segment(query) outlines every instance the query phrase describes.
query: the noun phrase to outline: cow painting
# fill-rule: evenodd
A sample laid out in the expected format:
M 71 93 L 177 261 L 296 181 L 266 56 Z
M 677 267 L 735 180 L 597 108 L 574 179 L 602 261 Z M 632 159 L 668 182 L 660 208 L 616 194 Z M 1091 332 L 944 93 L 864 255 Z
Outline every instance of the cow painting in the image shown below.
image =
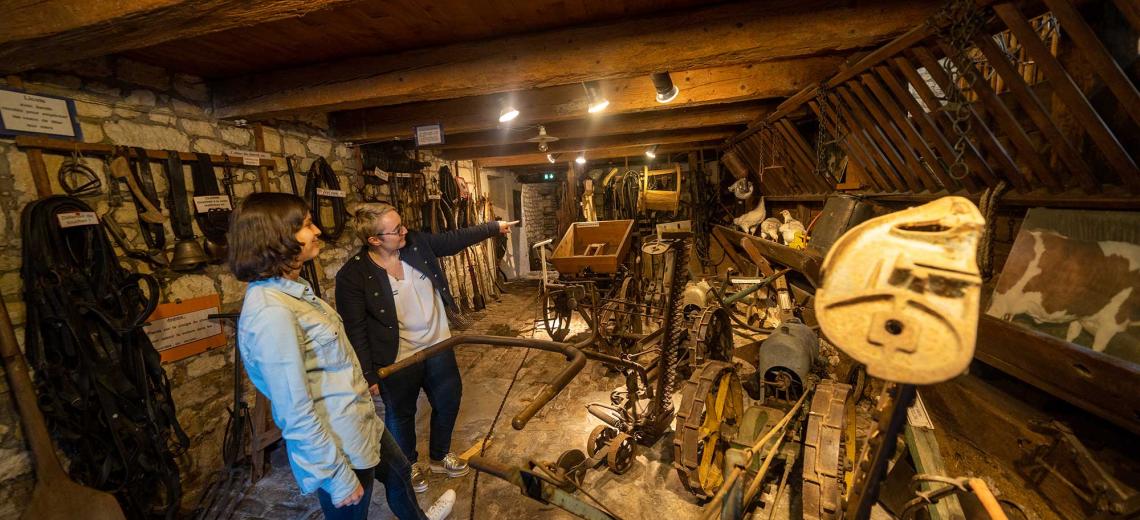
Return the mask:
M 1140 245 L 1127 242 L 1076 240 L 1054 232 L 1038 230 L 1030 231 L 1023 230 L 1009 256 L 994 292 L 987 314 L 1008 320 L 1018 315 L 1025 315 L 1039 323 L 1069 324 L 1066 339 L 1072 343 L 1084 329 L 1093 337 L 1092 349 L 1102 353 L 1115 335 L 1140 324 Z M 1032 240 L 1030 246 L 1022 240 Z

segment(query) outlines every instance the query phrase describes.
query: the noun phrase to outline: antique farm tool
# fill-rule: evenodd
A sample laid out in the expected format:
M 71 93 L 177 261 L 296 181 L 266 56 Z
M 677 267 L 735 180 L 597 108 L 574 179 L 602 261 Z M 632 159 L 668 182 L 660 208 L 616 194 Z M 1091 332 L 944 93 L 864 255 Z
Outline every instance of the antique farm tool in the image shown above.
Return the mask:
M 143 211 L 140 214 L 140 219 L 153 224 L 161 224 L 165 219 L 160 210 L 158 210 L 147 196 L 143 192 L 139 184 L 135 179 L 130 169 L 129 162 L 125 155 L 118 155 L 111 162 L 110 169 L 115 178 L 126 182 L 135 200 L 140 206 Z
M 868 374 L 890 381 L 911 384 L 935 384 L 961 374 L 973 357 L 981 286 L 975 253 L 983 224 L 982 216 L 968 199 L 957 197 L 946 197 L 924 205 L 870 220 L 849 231 L 830 250 L 823 264 L 824 282 L 816 294 L 815 310 L 823 331 L 840 348 L 867 367 Z

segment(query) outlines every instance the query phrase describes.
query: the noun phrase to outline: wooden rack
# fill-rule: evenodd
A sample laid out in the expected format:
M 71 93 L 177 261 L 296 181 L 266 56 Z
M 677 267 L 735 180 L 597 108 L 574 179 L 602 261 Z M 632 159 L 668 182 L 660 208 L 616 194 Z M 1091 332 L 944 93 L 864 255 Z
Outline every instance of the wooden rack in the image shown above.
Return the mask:
M 922 24 L 820 83 L 804 89 L 724 145 L 734 174 L 740 175 L 740 163 L 760 176 L 762 192 L 769 196 L 821 195 L 837 190 L 837 181 L 817 166 L 817 156 L 791 117 L 805 105 L 825 132 L 836 139 L 848 158 L 848 175 L 858 176 L 861 186 L 871 193 L 978 193 L 1005 181 L 1011 188 L 1010 197 L 1040 192 L 1063 199 L 1073 192 L 1098 196 L 1119 186 L 1133 196 L 1140 193 L 1140 169 L 1124 143 L 1127 124 L 1140 125 L 1140 93 L 1073 4 L 1073 0 L 1045 0 L 1042 9 L 1054 16 L 1074 54 L 1084 60 L 1121 112 L 1114 122 L 1100 115 L 1056 54 L 1055 37 L 1045 43 L 1030 18 L 1041 12 L 1025 12 L 1013 2 L 979 0 L 978 9 L 996 21 L 981 29 L 968 41 L 970 59 L 955 64 L 957 52 L 932 24 Z M 956 135 L 950 113 L 928 81 L 946 93 L 954 87 L 950 69 L 975 69 L 979 78 L 968 93 L 967 115 L 971 123 L 963 158 L 968 171 L 954 171 Z M 1018 44 L 1017 52 L 1033 62 L 1031 75 L 992 40 L 994 33 Z M 1128 1 L 1113 0 L 1138 31 L 1140 21 L 1129 15 Z M 1029 82 L 1039 78 L 1047 81 L 1055 100 Z M 980 71 L 973 57 L 984 58 Z M 983 79 L 984 71 L 992 71 L 990 79 Z
M 40 197 L 50 196 L 52 192 L 50 181 L 42 155 L 44 151 L 60 154 L 78 154 L 103 156 L 110 155 L 123 148 L 105 144 L 76 142 L 35 136 L 16 136 L 15 141 L 17 146 L 26 152 L 35 186 Z M 210 154 L 211 161 L 216 166 L 228 166 L 247 167 L 240 158 Z M 276 168 L 276 161 L 261 158 L 257 167 L 261 176 L 263 191 L 267 191 L 267 181 L 264 170 Z M 168 151 L 145 149 L 150 161 L 165 161 Z M 180 158 L 186 162 L 197 161 L 195 153 L 179 151 Z M 130 157 L 135 155 L 134 147 L 128 147 Z

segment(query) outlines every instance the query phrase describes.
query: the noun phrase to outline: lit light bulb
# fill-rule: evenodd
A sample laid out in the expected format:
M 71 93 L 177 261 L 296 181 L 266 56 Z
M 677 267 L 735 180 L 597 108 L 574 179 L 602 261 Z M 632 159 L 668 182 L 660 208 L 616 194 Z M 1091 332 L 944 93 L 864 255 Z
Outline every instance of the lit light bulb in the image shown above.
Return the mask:
M 584 165 L 586 163 L 586 159 L 584 155 L 584 154 L 578 156 L 575 160 L 576 163 L 580 165 Z
M 509 106 L 505 106 L 502 110 L 499 117 L 499 122 L 508 122 L 518 117 L 520 113 L 517 109 Z

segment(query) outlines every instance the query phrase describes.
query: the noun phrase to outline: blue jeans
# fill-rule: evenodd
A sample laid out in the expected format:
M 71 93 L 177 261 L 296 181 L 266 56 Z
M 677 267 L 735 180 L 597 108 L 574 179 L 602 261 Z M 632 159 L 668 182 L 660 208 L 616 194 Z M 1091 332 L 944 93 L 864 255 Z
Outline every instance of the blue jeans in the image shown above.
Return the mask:
M 381 437 L 381 460 L 376 469 L 375 478 L 384 484 L 389 507 L 399 520 L 426 520 L 426 516 L 418 504 L 415 494 L 410 481 L 411 465 L 387 427 Z
M 318 499 L 326 520 L 367 520 L 371 497 L 373 477 L 376 467 L 366 469 L 353 469 L 364 491 L 363 495 L 357 504 L 338 508 L 333 503 L 330 495 L 323 489 L 317 489 Z
M 415 424 L 418 398 L 421 388 L 425 391 L 432 408 L 429 439 L 429 455 L 432 460 L 440 461 L 450 452 L 451 439 L 459 409 L 462 391 L 462 384 L 454 352 L 449 350 L 437 354 L 427 359 L 422 363 L 411 366 L 381 380 L 381 397 L 385 405 L 385 423 L 409 461 L 417 461 Z

